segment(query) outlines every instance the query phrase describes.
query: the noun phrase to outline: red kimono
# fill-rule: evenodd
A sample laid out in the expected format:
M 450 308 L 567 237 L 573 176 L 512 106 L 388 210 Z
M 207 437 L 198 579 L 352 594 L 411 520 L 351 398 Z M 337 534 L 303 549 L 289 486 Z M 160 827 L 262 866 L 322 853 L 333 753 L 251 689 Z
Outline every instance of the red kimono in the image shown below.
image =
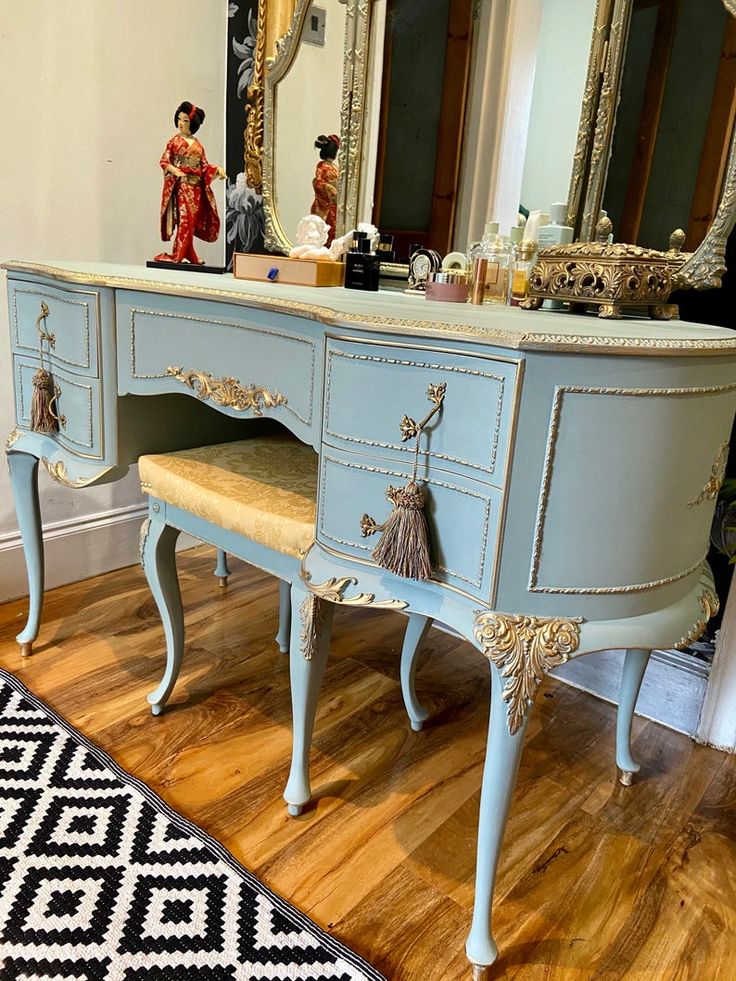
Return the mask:
M 175 227 L 176 233 L 172 253 L 161 253 L 154 258 L 160 261 L 202 263 L 194 250 L 193 241 L 194 236 L 208 242 L 214 242 L 219 235 L 220 221 L 211 184 L 218 169 L 207 162 L 203 145 L 194 137 L 190 143 L 181 134 L 177 134 L 168 141 L 160 162 L 164 172 L 164 182 L 161 207 L 161 236 L 163 241 L 170 241 Z M 165 170 L 170 164 L 183 172 L 184 177 L 177 177 Z
M 310 212 L 323 218 L 329 227 L 329 231 L 326 245 L 330 245 L 335 237 L 337 210 L 337 197 L 339 172 L 333 160 L 321 160 L 317 165 L 313 185 L 315 196 Z

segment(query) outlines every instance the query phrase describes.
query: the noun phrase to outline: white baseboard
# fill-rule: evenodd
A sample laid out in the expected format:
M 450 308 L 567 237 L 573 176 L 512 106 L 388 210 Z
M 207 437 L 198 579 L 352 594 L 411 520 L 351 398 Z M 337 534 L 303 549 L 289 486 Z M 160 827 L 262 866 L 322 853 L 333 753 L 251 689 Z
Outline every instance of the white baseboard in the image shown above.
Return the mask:
M 48 523 L 43 530 L 45 546 L 45 580 L 47 589 L 75 582 L 139 562 L 139 530 L 147 511 L 146 505 L 134 504 L 90 515 Z M 0 603 L 28 594 L 25 563 L 20 535 L 17 531 L 0 537 Z M 188 548 L 199 543 L 190 536 L 181 534 L 177 549 Z

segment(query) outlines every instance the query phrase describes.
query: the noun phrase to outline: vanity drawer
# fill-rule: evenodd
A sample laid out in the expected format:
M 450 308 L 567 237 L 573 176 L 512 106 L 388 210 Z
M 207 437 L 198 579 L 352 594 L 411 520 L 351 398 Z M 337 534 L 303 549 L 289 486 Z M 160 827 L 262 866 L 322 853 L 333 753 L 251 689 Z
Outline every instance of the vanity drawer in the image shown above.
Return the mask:
M 341 339 L 328 339 L 326 357 L 324 439 L 356 451 L 363 451 L 390 458 L 407 467 L 414 454 L 414 439 L 402 443 L 400 425 L 404 414 L 419 423 L 433 407 L 427 398 L 428 385 L 447 384 L 442 412 L 430 422 L 421 439 L 421 454 L 431 467 L 471 476 L 503 487 L 516 399 L 517 362 L 403 345 L 377 344 Z
M 137 293 L 117 294 L 118 354 L 118 382 L 120 394 L 148 394 L 174 392 L 202 398 L 208 405 L 234 416 L 264 415 L 279 419 L 302 439 L 316 441 L 320 416 L 315 410 L 315 395 L 319 385 L 316 328 L 311 324 L 271 312 L 216 303 Z
M 52 375 L 59 392 L 59 396 L 54 406 L 55 411 L 62 419 L 58 433 L 52 434 L 60 444 L 82 456 L 98 459 L 103 458 L 103 449 L 100 424 L 102 418 L 99 383 L 97 379 L 76 375 L 52 365 Z M 38 360 L 16 357 L 14 361 L 14 374 L 17 424 L 22 428 L 31 429 L 31 410 L 33 395 L 33 376 L 39 365 Z
M 432 469 L 421 483 L 428 495 L 425 510 L 429 527 L 434 580 L 454 586 L 472 597 L 489 602 L 495 587 L 496 551 L 502 505 L 502 492 L 496 488 L 460 477 L 449 478 L 446 473 Z M 356 454 L 335 451 L 323 445 L 320 462 L 317 538 L 323 544 L 341 553 L 369 561 L 381 533 L 365 538 L 361 535 L 361 518 L 366 513 L 381 525 L 393 508 L 386 496 L 388 486 L 403 486 L 411 476 L 408 469 L 386 466 L 384 461 Z
M 44 354 L 52 364 L 65 366 L 78 373 L 98 375 L 98 353 L 97 348 L 99 305 L 99 293 L 92 291 L 74 291 L 22 281 L 10 280 L 8 288 L 12 346 L 16 354 L 36 355 L 42 342 L 41 330 L 48 336 L 43 342 Z

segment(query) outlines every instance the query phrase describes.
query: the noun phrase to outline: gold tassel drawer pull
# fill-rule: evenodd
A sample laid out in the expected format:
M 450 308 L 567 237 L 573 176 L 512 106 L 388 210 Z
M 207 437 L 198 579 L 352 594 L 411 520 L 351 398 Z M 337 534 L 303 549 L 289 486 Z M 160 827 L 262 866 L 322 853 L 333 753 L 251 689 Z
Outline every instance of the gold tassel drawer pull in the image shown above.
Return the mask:
M 55 348 L 55 335 L 46 331 L 46 319 L 49 315 L 49 308 L 42 300 L 40 314 L 36 321 L 36 328 L 39 335 L 39 354 L 40 366 L 32 376 L 33 392 L 31 407 L 31 431 L 48 434 L 58 431 L 60 422 L 65 428 L 66 424 L 66 418 L 55 411 L 54 406 L 61 394 L 61 390 L 55 384 L 51 373 L 44 364 L 44 343 L 48 344 L 50 348 Z M 40 325 L 44 320 L 44 328 Z
M 36 328 L 40 338 L 41 343 L 47 342 L 51 349 L 55 349 L 55 334 L 46 331 L 46 319 L 51 314 L 46 303 L 41 301 L 41 311 L 36 321 Z M 44 327 L 41 326 L 41 321 L 44 321 Z
M 381 538 L 373 552 L 373 558 L 377 564 L 399 576 L 424 581 L 432 576 L 428 529 L 424 508 L 427 496 L 417 482 L 419 447 L 422 433 L 430 421 L 442 407 L 446 391 L 446 383 L 428 386 L 427 396 L 434 406 L 420 423 L 404 414 L 401 424 L 402 442 L 415 438 L 414 462 L 411 480 L 403 487 L 397 488 L 389 486 L 386 493 L 394 507 L 386 521 L 380 525 L 370 515 L 364 514 L 360 522 L 362 536 L 367 537 L 382 531 Z

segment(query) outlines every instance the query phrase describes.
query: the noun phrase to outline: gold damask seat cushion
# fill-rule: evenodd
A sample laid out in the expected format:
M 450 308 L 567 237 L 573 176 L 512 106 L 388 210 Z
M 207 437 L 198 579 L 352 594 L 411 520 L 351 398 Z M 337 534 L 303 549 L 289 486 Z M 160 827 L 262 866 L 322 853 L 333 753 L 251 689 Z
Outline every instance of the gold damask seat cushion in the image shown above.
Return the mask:
M 146 493 L 218 526 L 246 537 L 273 550 L 296 557 L 315 540 L 318 457 L 312 448 L 286 436 L 267 436 L 164 454 L 142 456 L 138 462 L 142 488 Z

